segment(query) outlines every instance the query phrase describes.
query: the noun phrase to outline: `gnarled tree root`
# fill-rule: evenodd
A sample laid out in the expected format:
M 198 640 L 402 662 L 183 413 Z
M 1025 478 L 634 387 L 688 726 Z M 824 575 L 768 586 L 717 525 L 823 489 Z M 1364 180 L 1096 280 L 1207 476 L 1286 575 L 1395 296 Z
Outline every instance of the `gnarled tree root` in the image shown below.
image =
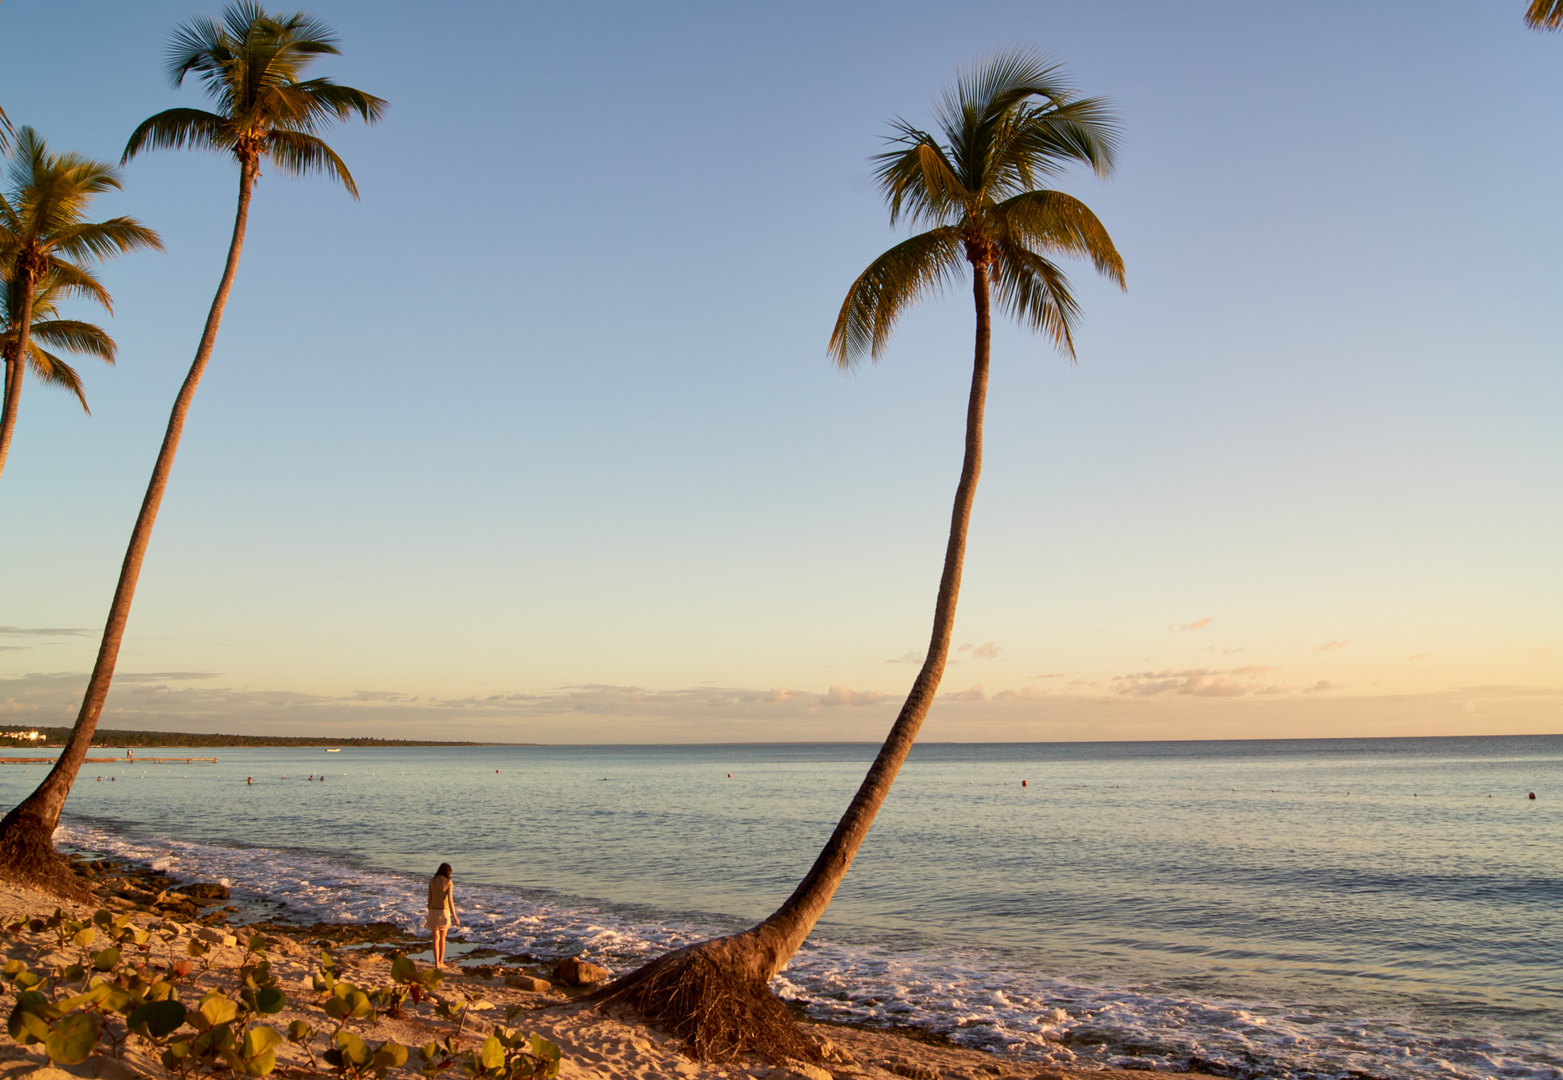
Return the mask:
M 751 1053 L 777 1064 L 788 1058 L 818 1063 L 823 1059 L 819 1047 L 798 1025 L 758 971 L 754 957 L 748 955 L 746 934 L 702 943 L 668 953 L 589 995 L 587 1000 L 599 1006 L 625 1005 L 647 1022 L 683 1039 L 683 1053 L 698 1061 L 728 1061 Z
M 48 891 L 62 898 L 79 902 L 91 902 L 93 898 L 53 846 L 51 834 L 14 810 L 0 822 L 0 876 L 11 882 Z

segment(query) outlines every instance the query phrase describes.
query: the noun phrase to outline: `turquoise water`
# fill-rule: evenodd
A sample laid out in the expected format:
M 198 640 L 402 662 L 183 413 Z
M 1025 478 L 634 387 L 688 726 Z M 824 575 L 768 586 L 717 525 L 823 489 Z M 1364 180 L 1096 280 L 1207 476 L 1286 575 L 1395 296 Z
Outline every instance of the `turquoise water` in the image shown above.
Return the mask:
M 829 913 L 777 986 L 822 1016 L 929 1026 L 972 1044 L 1041 1061 L 1190 1066 L 1235 1076 L 1563 1076 L 1563 736 L 1438 739 L 1171 743 L 926 745 L 916 748 Z M 441 860 L 452 862 L 472 941 L 546 954 L 582 950 L 618 969 L 671 945 L 743 926 L 773 910 L 807 868 L 862 776 L 875 747 L 836 745 L 320 750 L 219 750 L 216 766 L 87 765 L 68 806 L 60 840 L 154 860 L 190 878 L 225 878 L 309 916 L 417 922 L 425 878 Z M 0 797 L 15 802 L 41 777 L 41 769 L 0 768 Z

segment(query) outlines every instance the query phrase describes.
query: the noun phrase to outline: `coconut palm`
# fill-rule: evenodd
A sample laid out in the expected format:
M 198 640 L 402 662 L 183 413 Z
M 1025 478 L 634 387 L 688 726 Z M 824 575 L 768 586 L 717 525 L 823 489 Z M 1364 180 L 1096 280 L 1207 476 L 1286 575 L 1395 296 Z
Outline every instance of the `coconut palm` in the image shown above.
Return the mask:
M 1050 255 L 1087 257 L 1101 273 L 1122 285 L 1123 264 L 1107 233 L 1093 213 L 1073 197 L 1037 186 L 1074 163 L 1084 163 L 1104 177 L 1112 167 L 1116 128 L 1104 101 L 1072 96 L 1058 67 L 1025 51 L 997 55 L 960 78 L 938 106 L 938 135 L 897 122 L 890 151 L 877 157 L 877 177 L 890 206 L 891 220 L 932 226 L 882 254 L 852 283 L 830 340 L 830 353 L 842 368 L 881 354 L 897 319 L 909 306 L 971 272 L 976 315 L 975 359 L 967 415 L 965 451 L 926 659 L 876 760 L 809 873 L 778 911 L 751 930 L 665 955 L 601 991 L 599 1001 L 624 1003 L 681 1034 L 696 1057 L 723 1057 L 744 1050 L 775 1057 L 818 1054 L 792 1023 L 766 984 L 801 946 L 835 893 L 904 761 L 939 686 L 949 651 L 969 519 L 981 464 L 983 414 L 989 367 L 990 300 L 1073 357 L 1071 332 L 1078 310 L 1065 276 Z
M 16 339 L 4 347 L 6 370 L 3 405 L 0 409 L 0 473 L 4 468 L 15 426 L 24 369 L 30 363 L 48 381 L 75 382 L 75 372 L 55 366 L 55 359 L 30 344 L 37 301 L 44 295 L 51 312 L 54 299 L 71 292 L 82 294 L 110 307 L 109 295 L 83 264 L 138 248 L 162 248 L 156 233 L 128 216 L 95 223 L 83 220 L 95 196 L 121 186 L 112 166 L 70 153 L 51 154 L 42 138 L 29 126 L 19 130 L 5 193 L 0 195 L 0 277 L 5 281 L 7 326 Z M 56 344 L 70 337 L 91 349 L 102 342 L 90 331 L 83 335 L 77 327 L 57 327 Z
M 71 291 L 85 291 L 96 299 L 106 301 L 106 294 L 98 290 L 77 290 L 65 284 L 57 274 L 50 274 L 36 289 L 33 301 L 27 364 L 37 380 L 73 393 L 86 413 L 90 414 L 80 376 L 70 364 L 43 346 L 89 355 L 113 365 L 117 346 L 105 330 L 90 322 L 58 318 L 58 302 Z M 19 324 L 20 296 L 13 283 L 8 280 L 0 290 L 0 354 L 9 362 L 20 346 Z
M 1529 27 L 1540 30 L 1555 30 L 1563 28 L 1563 0 L 1533 0 L 1526 16 L 1526 22 Z
M 131 535 L 97 657 L 72 733 L 56 764 L 34 792 L 0 821 L 0 866 L 69 893 L 75 887 L 50 839 L 100 716 L 111 683 L 138 576 L 193 396 L 210 358 L 239 263 L 253 188 L 263 161 L 292 176 L 320 172 L 337 180 L 356 198 L 356 184 L 342 159 L 316 133 L 329 122 L 359 115 L 367 124 L 378 120 L 386 104 L 381 99 L 324 78 L 301 77 L 319 56 L 339 53 L 332 33 L 324 24 L 303 14 L 270 14 L 252 0 L 242 0 L 226 9 L 221 21 L 197 16 L 176 32 L 168 53 L 167 72 L 175 88 L 190 74 L 199 77 L 217 109 L 169 109 L 144 121 L 131 135 L 122 162 L 147 149 L 198 147 L 231 154 L 238 166 L 239 188 L 236 218 L 224 270 L 189 372 L 176 398 L 144 500 Z

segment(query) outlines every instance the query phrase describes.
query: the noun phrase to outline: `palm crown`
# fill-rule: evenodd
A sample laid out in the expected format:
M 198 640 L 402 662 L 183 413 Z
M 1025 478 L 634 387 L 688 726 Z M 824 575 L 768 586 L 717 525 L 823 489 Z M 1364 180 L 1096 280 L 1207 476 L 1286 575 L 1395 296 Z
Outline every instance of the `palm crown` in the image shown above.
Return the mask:
M 334 37 L 324 24 L 304 14 L 270 15 L 257 3 L 246 0 L 228 7 L 221 22 L 197 16 L 177 32 L 167 55 L 167 73 L 176 88 L 192 73 L 198 76 L 219 111 L 174 108 L 149 117 L 132 134 L 121 161 L 127 161 L 144 148 L 202 148 L 231 151 L 245 169 L 254 169 L 263 157 L 293 176 L 322 171 L 337 178 L 356 199 L 357 188 L 343 160 L 314 133 L 327 121 L 346 119 L 356 112 L 370 124 L 379 118 L 387 104 L 381 99 L 324 78 L 304 79 L 300 77 L 317 56 L 338 53 Z
M 116 217 L 94 224 L 82 220 L 95 196 L 122 186 L 113 167 L 72 153 L 50 154 L 43 139 L 29 126 L 19 130 L 16 148 L 9 172 L 7 191 L 0 195 L 0 262 L 9 281 L 25 271 L 36 287 L 50 276 L 58 289 L 86 294 L 109 307 L 108 293 L 81 264 L 143 247 L 162 248 L 156 233 L 130 217 Z
M 1088 256 L 1098 270 L 1123 285 L 1123 263 L 1103 225 L 1079 199 L 1037 186 L 1075 163 L 1087 164 L 1103 177 L 1112 171 L 1117 127 L 1102 99 L 1073 97 L 1057 66 L 1022 50 L 1001 54 L 960 77 L 937 107 L 938 136 L 896 120 L 892 149 L 875 157 L 877 180 L 890 206 L 892 225 L 902 220 L 934 226 L 887 251 L 870 265 L 850 288 L 829 343 L 832 356 L 844 367 L 881 354 L 898 317 L 912 304 L 960 277 L 963 262 L 991 274 L 998 305 L 1022 323 L 1047 334 L 1058 347 L 1073 356 L 1072 329 L 1078 310 L 1066 277 L 1048 254 Z
M 83 292 L 101 301 L 105 295 L 96 281 L 97 289 L 82 289 L 79 285 L 68 284 L 57 274 L 50 273 L 35 287 L 28 347 L 27 364 L 39 380 L 72 392 L 90 415 L 80 377 L 71 365 L 44 346 L 89 355 L 113 364 L 116 353 L 115 341 L 101 328 L 93 323 L 59 317 L 58 302 L 72 292 Z M 0 356 L 12 358 L 20 344 L 21 298 L 15 280 L 6 280 L 0 290 Z
M 0 469 L 4 464 L 15 427 L 23 367 L 30 367 L 42 380 L 71 389 L 86 408 L 79 377 L 69 365 L 34 341 L 86 353 L 112 362 L 115 347 L 106 333 L 93 324 L 56 318 L 58 301 L 73 294 L 84 296 L 112 310 L 110 296 L 86 265 L 137 248 L 162 248 L 156 233 L 130 217 L 117 217 L 96 223 L 83 220 L 95 196 L 121 187 L 113 167 L 72 153 L 52 154 L 33 128 L 19 129 L 4 191 L 0 198 L 0 353 L 6 364 L 4 403 L 0 411 Z

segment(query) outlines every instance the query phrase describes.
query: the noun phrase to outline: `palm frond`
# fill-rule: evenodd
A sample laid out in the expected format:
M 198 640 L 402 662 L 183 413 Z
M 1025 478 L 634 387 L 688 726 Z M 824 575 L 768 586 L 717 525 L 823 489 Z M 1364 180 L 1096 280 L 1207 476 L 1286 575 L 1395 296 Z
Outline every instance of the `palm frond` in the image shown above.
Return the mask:
M 122 165 L 144 149 L 181 149 L 186 147 L 219 150 L 232 149 L 237 141 L 237 130 L 228 118 L 202 110 L 186 108 L 174 108 L 156 114 L 141 123 L 131 135 L 121 159 Z
M 117 355 L 117 346 L 111 336 L 99 326 L 88 322 L 73 320 L 50 319 L 43 321 L 34 321 L 30 329 L 30 336 L 33 340 L 73 352 L 89 355 L 113 365 Z
M 112 313 L 112 302 L 109 293 L 90 271 L 83 267 L 62 259 L 54 259 L 48 263 L 43 281 L 38 287 L 41 294 L 51 306 L 55 297 L 75 296 L 92 300 Z
M 993 216 L 1001 223 L 1003 232 L 1017 245 L 1032 249 L 1037 248 L 1090 258 L 1096 270 L 1123 287 L 1126 283 L 1123 261 L 1105 227 L 1092 211 L 1081 201 L 1065 193 L 1051 190 L 1038 190 L 1017 195 L 996 207 Z
M 1017 245 L 1001 244 L 999 248 L 994 286 L 995 299 L 1002 310 L 1034 331 L 1042 333 L 1072 361 L 1075 357 L 1071 330 L 1080 311 L 1064 272 L 1045 257 Z
M 330 147 L 317 137 L 303 132 L 280 130 L 271 130 L 266 137 L 266 155 L 282 170 L 293 175 L 306 175 L 316 172 L 322 172 L 335 176 L 355 199 L 359 198 L 358 190 L 345 163 Z
M 904 216 L 914 222 L 945 223 L 962 211 L 968 195 L 943 149 L 931 135 L 898 120 L 896 124 L 899 133 L 890 140 L 902 147 L 874 156 L 876 180 L 890 204 L 892 226 Z
M 143 249 L 163 250 L 159 234 L 132 218 L 122 216 L 97 223 L 80 223 L 55 230 L 52 249 L 60 255 L 74 259 L 88 258 L 102 260 L 134 250 Z
M 1526 16 L 1526 25 L 1534 29 L 1543 30 L 1557 30 L 1563 27 L 1563 0 L 1533 0 Z
M 921 233 L 891 248 L 872 262 L 850 287 L 830 339 L 829 350 L 839 367 L 850 368 L 866 356 L 877 358 L 882 352 L 901 313 L 929 294 L 939 291 L 960 274 L 962 268 L 960 233 L 951 225 Z
M 90 416 L 90 411 L 85 398 L 81 380 L 77 372 L 61 358 L 30 342 L 27 357 L 28 365 L 38 379 L 46 384 L 65 389 L 73 393 L 86 413 Z

